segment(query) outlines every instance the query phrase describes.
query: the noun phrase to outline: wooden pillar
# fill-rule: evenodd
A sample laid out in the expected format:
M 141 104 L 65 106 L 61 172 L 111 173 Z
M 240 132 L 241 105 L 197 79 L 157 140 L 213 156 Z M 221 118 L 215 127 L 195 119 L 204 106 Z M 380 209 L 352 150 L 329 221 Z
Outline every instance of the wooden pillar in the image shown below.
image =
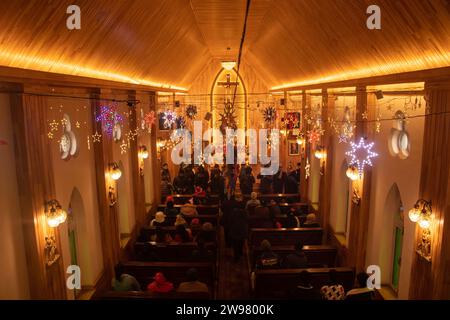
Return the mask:
M 145 193 L 144 176 L 140 174 L 140 170 L 139 147 L 138 138 L 130 141 L 130 149 L 128 153 L 131 166 L 131 174 L 133 198 L 134 202 L 136 226 L 141 227 L 144 222 L 146 217 L 145 202 Z M 135 103 L 128 103 L 129 120 L 129 124 L 130 132 L 137 132 L 138 129 L 136 105 Z M 131 102 L 136 100 L 136 91 L 131 91 L 128 95 L 128 100 Z
M 327 238 L 328 225 L 331 206 L 331 195 L 332 175 L 333 161 L 332 154 L 333 156 L 334 138 L 333 129 L 328 120 L 329 117 L 333 115 L 335 103 L 334 96 L 329 96 L 327 90 L 323 88 L 322 95 L 322 118 L 324 125 L 323 129 L 325 130 L 323 138 L 322 144 L 325 149 L 327 154 L 326 158 L 322 160 L 322 173 L 320 184 L 319 204 L 320 214 L 320 220 L 321 224 L 325 230 L 324 237 Z
M 307 142 L 302 147 L 302 158 L 301 171 L 300 190 L 301 200 L 304 202 L 308 202 L 308 180 L 306 180 L 306 172 L 305 168 L 306 164 L 306 160 L 309 155 L 307 147 L 306 148 Z M 306 118 L 307 112 L 307 106 L 311 104 L 310 98 L 311 97 L 307 95 L 305 89 L 302 92 L 302 129 L 301 129 L 304 134 L 306 140 L 306 136 L 308 129 L 308 123 Z
M 160 182 L 161 174 L 160 175 L 161 168 L 161 164 L 158 158 L 157 151 L 158 153 L 157 142 L 157 134 L 158 120 L 156 120 L 155 128 L 153 128 L 151 135 L 151 148 L 152 152 L 151 157 L 151 162 L 153 173 L 153 189 L 155 194 L 154 198 L 158 204 L 161 200 Z M 149 102 L 150 110 L 155 112 L 155 116 L 157 116 L 156 103 L 156 95 L 154 91 L 149 94 Z M 171 177 L 173 178 L 175 174 Z
M 63 265 L 61 257 L 49 266 L 45 263 L 45 236 L 55 236 L 57 250 L 61 250 L 58 228 L 50 228 L 47 224 L 44 210 L 46 202 L 56 198 L 51 149 L 47 136 L 47 98 L 40 96 L 17 94 L 13 94 L 10 99 L 12 120 L 14 124 L 14 134 L 17 175 L 21 208 L 23 234 L 24 236 L 30 294 L 31 299 L 65 299 L 66 295 Z
M 425 94 L 429 108 L 425 121 L 420 189 L 419 197 L 431 201 L 434 217 L 431 229 L 431 263 L 414 252 L 410 285 L 410 299 L 450 299 L 450 195 L 450 151 L 449 147 L 450 141 L 450 97 L 450 79 L 445 82 L 437 83 L 426 83 Z M 422 230 L 417 225 L 416 236 L 416 243 L 421 240 Z
M 363 179 L 362 181 L 355 181 L 352 185 L 354 190 L 356 190 L 360 197 L 359 205 L 352 202 L 350 217 L 350 229 L 348 242 L 349 256 L 349 265 L 355 266 L 357 272 L 367 271 L 365 263 L 366 255 L 367 240 L 370 206 L 371 180 L 372 172 L 371 167 L 366 166 Z M 357 123 L 355 140 L 358 141 L 361 137 L 368 138 L 369 130 L 367 120 L 369 114 L 368 105 L 368 95 L 365 87 L 356 87 L 356 119 Z
M 107 92 L 100 90 L 96 90 L 91 95 L 92 125 L 92 135 L 102 135 L 97 143 L 91 138 L 91 145 L 93 149 L 94 155 L 96 173 L 97 191 L 97 196 L 99 215 L 101 237 L 104 266 L 104 286 L 109 286 L 114 273 L 114 266 L 119 262 L 120 248 L 120 243 L 118 219 L 118 211 L 116 205 L 111 206 L 109 199 L 109 187 L 112 186 L 117 190 L 116 184 L 109 176 L 108 172 L 109 164 L 114 161 L 113 156 L 111 139 L 106 139 L 102 129 L 102 123 L 96 121 L 96 115 L 100 114 L 101 106 L 101 99 Z

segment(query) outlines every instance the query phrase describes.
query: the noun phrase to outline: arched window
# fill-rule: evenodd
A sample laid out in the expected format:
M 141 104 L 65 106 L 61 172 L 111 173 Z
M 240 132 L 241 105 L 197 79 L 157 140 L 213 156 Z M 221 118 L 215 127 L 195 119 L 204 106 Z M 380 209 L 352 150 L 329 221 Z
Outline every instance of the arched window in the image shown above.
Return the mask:
M 214 80 L 211 91 L 211 111 L 213 115 L 213 127 L 220 128 L 221 123 L 220 118 L 221 120 L 220 114 L 224 114 L 226 103 L 232 104 L 235 91 L 236 91 L 236 96 L 234 100 L 234 105 L 237 127 L 247 129 L 247 118 L 248 116 L 246 112 L 247 98 L 247 94 L 245 85 L 240 75 L 238 75 L 235 69 L 229 70 L 222 68 L 219 72 Z
M 390 285 L 394 291 L 398 291 L 399 286 L 401 263 L 403 239 L 404 228 L 403 219 L 403 206 L 399 190 L 397 184 L 393 184 L 388 193 L 385 203 L 384 210 L 382 215 L 383 219 L 383 229 L 381 233 L 380 250 L 379 254 L 380 262 L 379 264 L 382 270 L 387 270 L 388 272 L 382 273 L 382 283 Z

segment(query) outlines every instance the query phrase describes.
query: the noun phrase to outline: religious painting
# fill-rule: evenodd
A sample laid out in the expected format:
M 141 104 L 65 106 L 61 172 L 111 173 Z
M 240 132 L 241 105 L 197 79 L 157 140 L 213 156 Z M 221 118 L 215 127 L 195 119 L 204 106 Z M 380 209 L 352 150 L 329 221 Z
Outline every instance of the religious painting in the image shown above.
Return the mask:
M 286 125 L 286 127 L 288 130 L 299 129 L 301 128 L 301 113 L 299 112 L 286 112 L 283 120 Z
M 296 140 L 291 140 L 289 141 L 288 142 L 288 146 L 289 156 L 296 156 L 300 155 L 300 146 L 297 142 Z

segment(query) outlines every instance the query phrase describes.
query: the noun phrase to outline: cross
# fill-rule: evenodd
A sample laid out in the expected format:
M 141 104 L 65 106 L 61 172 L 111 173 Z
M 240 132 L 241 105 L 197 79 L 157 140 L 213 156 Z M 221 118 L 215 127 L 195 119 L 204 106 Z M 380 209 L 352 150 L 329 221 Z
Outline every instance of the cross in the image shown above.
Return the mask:
M 226 75 L 227 81 L 225 82 L 218 82 L 217 84 L 218 86 L 222 86 L 227 88 L 231 88 L 233 86 L 238 86 L 239 84 L 239 82 L 231 82 L 231 75 L 229 74 Z

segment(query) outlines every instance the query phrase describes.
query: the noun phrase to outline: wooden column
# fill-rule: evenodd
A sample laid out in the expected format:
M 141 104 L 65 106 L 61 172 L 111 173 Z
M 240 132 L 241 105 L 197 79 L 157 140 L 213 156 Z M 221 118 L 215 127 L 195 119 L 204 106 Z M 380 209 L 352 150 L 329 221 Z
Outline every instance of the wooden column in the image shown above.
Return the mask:
M 137 136 L 134 140 L 130 141 L 130 149 L 128 153 L 130 161 L 131 167 L 133 198 L 134 202 L 135 214 L 136 226 L 141 227 L 144 222 L 146 217 L 145 202 L 145 193 L 144 176 L 141 176 L 139 164 L 140 160 L 138 155 L 139 149 L 138 139 Z M 129 118 L 129 125 L 130 131 L 136 132 L 138 128 L 137 117 L 136 104 L 132 103 L 128 104 Z M 129 101 L 133 101 L 136 100 L 136 93 L 137 92 L 133 91 L 128 94 Z
M 370 167 L 366 166 L 364 173 L 363 181 L 357 181 L 353 182 L 353 188 L 357 189 L 361 199 L 359 204 L 352 203 L 350 218 L 350 229 L 348 242 L 349 256 L 349 265 L 356 267 L 356 271 L 359 272 L 366 271 L 366 267 L 365 263 L 366 255 L 367 240 L 370 206 L 370 191 L 372 171 Z M 356 117 L 357 123 L 355 141 L 359 141 L 360 137 L 368 138 L 369 131 L 367 122 L 364 114 L 368 114 L 368 96 L 365 87 L 356 87 Z
M 450 79 L 440 83 L 426 83 L 425 94 L 429 108 L 428 115 L 425 120 L 422 163 L 419 197 L 432 202 L 434 220 L 431 229 L 432 244 L 431 249 L 431 263 L 414 252 L 410 285 L 410 299 L 450 299 L 450 167 L 450 113 Z M 416 236 L 416 242 L 420 241 L 422 234 L 421 229 L 417 225 Z
M 45 236 L 54 236 L 58 250 L 61 250 L 58 228 L 50 228 L 47 224 L 44 210 L 46 202 L 56 198 L 51 151 L 47 136 L 47 99 L 41 96 L 14 94 L 10 98 L 12 119 L 14 126 L 14 132 L 16 164 L 22 220 L 23 234 L 24 236 L 30 294 L 31 299 L 65 299 L 66 295 L 63 265 L 61 257 L 48 267 L 45 260 Z
M 161 173 L 161 164 L 157 156 L 157 134 L 158 120 L 156 120 L 155 127 L 152 131 L 151 136 L 151 148 L 152 152 L 151 157 L 151 162 L 153 173 L 153 188 L 155 195 L 155 199 L 158 204 L 161 200 L 160 181 L 161 176 L 160 171 Z M 156 101 L 156 95 L 154 91 L 149 94 L 149 101 L 150 111 L 154 111 L 157 118 Z M 175 172 L 172 178 L 174 178 Z
M 323 88 L 322 95 L 322 118 L 324 125 L 323 129 L 325 130 L 322 143 L 327 153 L 326 159 L 322 160 L 322 169 L 323 175 L 321 176 L 319 197 L 320 219 L 321 224 L 325 230 L 324 239 L 327 238 L 329 218 L 331 206 L 331 191 L 332 179 L 333 157 L 332 159 L 334 144 L 334 140 L 333 129 L 329 123 L 328 118 L 333 115 L 333 112 L 335 104 L 334 96 L 329 96 L 327 90 Z
M 99 134 L 101 137 L 99 142 L 95 142 L 91 138 L 91 148 L 93 148 L 96 172 L 97 193 L 100 227 L 104 267 L 104 286 L 109 286 L 114 273 L 114 267 L 119 260 L 120 248 L 120 243 L 117 206 L 110 206 L 108 195 L 109 195 L 109 186 L 112 184 L 117 191 L 117 187 L 109 176 L 108 173 L 109 164 L 114 161 L 113 156 L 111 139 L 106 139 L 102 129 L 102 123 L 96 121 L 95 117 L 100 113 L 102 95 L 107 94 L 107 92 L 101 90 L 97 90 L 91 94 L 91 110 L 93 111 L 92 120 L 92 134 Z
M 306 165 L 306 160 L 309 154 L 306 144 L 302 146 L 302 158 L 301 171 L 300 186 L 300 190 L 301 200 L 304 202 L 308 202 L 308 180 L 305 179 L 306 173 L 305 167 Z M 308 125 L 306 117 L 307 111 L 307 105 L 311 106 L 310 105 L 310 96 L 307 95 L 305 90 L 303 90 L 302 95 L 302 131 L 305 135 L 305 140 L 308 129 Z

